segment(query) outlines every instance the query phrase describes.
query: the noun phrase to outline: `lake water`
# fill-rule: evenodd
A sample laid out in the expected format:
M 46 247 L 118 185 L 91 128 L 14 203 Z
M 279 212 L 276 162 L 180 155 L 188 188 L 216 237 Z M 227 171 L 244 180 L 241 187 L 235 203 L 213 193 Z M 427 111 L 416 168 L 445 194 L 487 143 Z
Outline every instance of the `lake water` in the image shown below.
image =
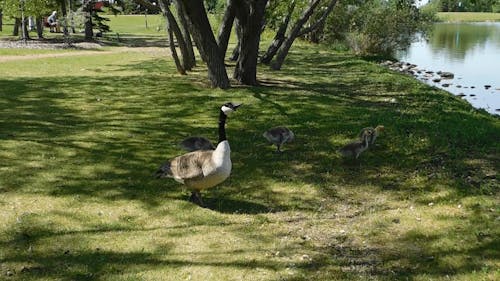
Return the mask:
M 500 23 L 441 23 L 435 24 L 431 35 L 427 40 L 423 39 L 412 44 L 409 49 L 398 54 L 398 60 L 418 65 L 420 70 L 453 72 L 455 78 L 433 82 L 433 77 L 426 76 L 424 71 L 417 75 L 418 79 L 446 90 L 453 94 L 462 96 L 476 108 L 483 108 L 493 114 L 500 114 Z M 487 90 L 486 85 L 491 85 Z

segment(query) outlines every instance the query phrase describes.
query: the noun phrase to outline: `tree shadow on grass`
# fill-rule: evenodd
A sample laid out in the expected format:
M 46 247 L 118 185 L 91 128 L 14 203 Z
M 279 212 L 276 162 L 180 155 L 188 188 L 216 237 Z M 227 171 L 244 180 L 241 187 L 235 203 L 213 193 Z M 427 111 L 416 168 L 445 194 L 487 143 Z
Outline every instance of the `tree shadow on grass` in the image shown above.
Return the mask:
M 112 34 L 110 33 L 105 36 L 102 41 L 103 44 L 111 46 L 130 47 L 159 47 L 168 48 L 169 45 L 166 36 L 148 36 L 133 34 L 120 33 L 116 33 Z
M 360 78 L 345 77 L 332 68 L 333 75 L 316 67 L 320 63 L 303 60 L 301 68 L 310 68 L 303 78 L 292 81 L 286 77 L 279 77 L 279 83 L 252 88 L 233 89 L 219 97 L 209 89 L 197 87 L 171 73 L 161 74 L 165 62 L 154 61 L 126 66 L 121 69 L 145 69 L 154 73 L 142 76 L 22 78 L 0 81 L 0 87 L 10 94 L 0 97 L 1 157 L 0 182 L 6 192 L 47 195 L 57 197 L 77 196 L 106 203 L 119 199 L 139 202 L 146 210 L 153 210 L 165 203 L 165 199 L 184 199 L 180 192 L 181 186 L 173 181 L 157 181 L 150 176 L 164 160 L 183 153 L 177 147 L 177 141 L 191 134 L 210 136 L 215 139 L 218 107 L 230 97 L 250 101 L 228 123 L 228 134 L 233 151 L 234 170 L 231 179 L 205 195 L 210 209 L 223 214 L 239 213 L 252 214 L 293 210 L 313 212 L 319 208 L 319 195 L 338 203 L 348 199 L 339 194 L 331 185 L 355 186 L 369 184 L 387 193 L 412 194 L 416 190 L 405 181 L 408 175 L 424 176 L 424 185 L 430 188 L 437 182 L 431 174 L 445 175 L 442 166 L 456 174 L 468 169 L 482 169 L 484 164 L 470 161 L 480 158 L 489 163 L 494 163 L 498 156 L 498 147 L 491 144 L 490 139 L 499 139 L 498 121 L 473 111 L 467 106 L 426 87 L 407 88 L 409 84 L 383 80 L 375 86 L 375 94 L 388 87 L 392 91 L 382 97 L 400 99 L 395 105 L 386 101 L 372 102 L 366 99 L 366 84 L 372 83 L 380 73 L 365 72 Z M 84 279 L 87 274 L 116 274 L 112 271 L 105 271 L 99 261 L 123 271 L 134 262 L 152 266 L 189 265 L 184 259 L 160 260 L 154 255 L 134 252 L 122 254 L 124 266 L 116 263 L 119 255 L 112 251 L 97 251 L 87 249 L 76 255 L 69 251 L 70 268 L 90 263 L 90 270 L 65 271 L 64 252 L 34 254 L 43 274 L 59 277 L 59 272 L 50 271 L 51 267 L 59 268 L 67 278 Z M 413 277 L 419 273 L 404 263 L 378 270 L 379 262 L 391 263 L 406 257 L 402 251 L 388 252 L 383 248 L 365 249 L 354 244 L 351 250 L 316 249 L 322 253 L 311 267 L 305 266 L 303 272 L 310 275 L 319 268 L 351 266 L 350 259 L 382 279 L 384 272 L 395 271 L 397 276 Z M 378 146 L 362 155 L 360 161 L 346 165 L 334 151 L 345 141 L 355 138 L 360 128 L 384 123 L 388 130 L 377 142 Z M 274 155 L 260 134 L 273 125 L 288 125 L 296 132 L 297 142 L 289 146 L 282 155 Z M 423 242 L 421 250 L 409 254 L 408 260 L 432 275 L 447 271 L 419 258 L 436 254 L 435 249 L 426 249 Z M 447 188 L 458 191 L 452 195 L 461 198 L 477 193 L 476 189 L 460 190 L 468 184 L 462 176 L 447 181 Z M 240 261 L 232 263 L 206 262 L 214 266 L 254 266 L 262 264 Z M 11 253 L 3 260 L 30 261 L 30 257 L 23 253 Z M 462 251 L 463 255 L 479 256 L 483 246 L 497 246 L 487 241 L 475 250 Z M 403 245 L 412 245 L 417 235 L 401 241 Z M 34 238 L 20 236 L 9 242 L 14 243 Z M 361 63 L 355 62 L 336 67 L 360 67 Z M 479 268 L 475 266 L 455 269 L 469 272 Z M 363 260 L 364 256 L 374 256 L 378 263 Z M 320 61 L 336 60 L 340 63 L 343 59 L 323 57 Z M 355 208 L 362 215 L 366 205 Z M 26 273 L 35 275 L 36 269 L 26 269 Z M 54 234 L 52 230 L 43 228 L 38 231 Z M 333 253 L 341 257 L 334 260 L 328 259 Z M 196 220 L 194 216 L 187 219 L 188 225 Z M 377 202 L 369 202 L 368 207 L 375 206 Z M 415 98 L 424 93 L 425 99 Z M 282 267 L 274 262 L 271 267 Z
M 0 245 L 2 249 L 0 273 L 12 280 L 38 280 L 42 278 L 69 280 L 82 280 L 109 279 L 116 275 L 130 275 L 135 276 L 144 272 L 144 268 L 157 274 L 162 274 L 166 271 L 171 272 L 176 269 L 195 270 L 199 267 L 226 268 L 232 270 L 250 270 L 258 267 L 274 271 L 284 268 L 286 264 L 280 261 L 267 261 L 261 254 L 257 259 L 248 260 L 244 257 L 249 253 L 258 253 L 259 249 L 253 247 L 233 249 L 218 248 L 210 250 L 201 250 L 194 249 L 190 252 L 183 252 L 176 248 L 174 241 L 193 234 L 192 228 L 198 226 L 192 223 L 169 226 L 150 228 L 132 225 L 91 228 L 80 230 L 57 230 L 58 226 L 46 223 L 47 219 L 41 216 L 33 214 L 28 214 L 23 216 L 11 231 L 10 240 L 0 241 Z M 117 240 L 132 241 L 138 237 L 143 237 L 141 243 L 155 242 L 153 247 L 138 249 L 125 244 L 118 248 L 109 245 L 107 241 L 110 237 Z M 159 243 L 155 241 L 149 241 L 152 235 L 161 236 L 169 242 Z M 213 257 L 230 257 L 230 259 L 225 258 L 221 259 Z M 182 273 L 173 271 L 177 275 Z M 57 215 L 68 215 L 61 213 Z

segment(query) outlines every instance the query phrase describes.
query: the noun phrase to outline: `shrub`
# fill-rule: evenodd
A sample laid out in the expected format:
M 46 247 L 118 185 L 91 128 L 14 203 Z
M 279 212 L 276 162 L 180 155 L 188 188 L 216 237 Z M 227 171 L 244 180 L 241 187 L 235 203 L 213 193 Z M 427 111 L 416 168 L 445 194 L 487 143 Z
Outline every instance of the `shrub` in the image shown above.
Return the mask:
M 434 12 L 430 10 L 422 11 L 417 8 L 412 0 L 371 0 L 363 2 L 339 5 L 335 11 L 326 31 L 329 34 L 324 38 L 332 40 L 344 40 L 354 52 L 362 54 L 369 54 L 392 55 L 396 50 L 406 48 L 414 40 L 416 35 L 426 31 L 429 24 L 434 21 Z

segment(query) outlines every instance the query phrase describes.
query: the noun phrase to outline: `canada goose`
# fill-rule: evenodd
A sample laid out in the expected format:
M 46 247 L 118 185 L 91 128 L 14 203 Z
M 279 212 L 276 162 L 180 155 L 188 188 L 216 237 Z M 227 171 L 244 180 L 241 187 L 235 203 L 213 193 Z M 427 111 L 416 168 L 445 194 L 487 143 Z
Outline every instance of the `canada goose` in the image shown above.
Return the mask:
M 370 140 L 372 133 L 373 135 L 373 131 L 367 130 L 366 130 L 362 135 L 360 140 L 352 141 L 354 142 L 349 143 L 338 150 L 338 151 L 342 156 L 347 157 L 353 157 L 357 159 L 361 153 L 367 149 L 369 145 L 369 138 Z
M 284 144 L 288 142 L 292 142 L 293 141 L 295 137 L 293 132 L 289 129 L 286 127 L 281 126 L 277 127 L 274 127 L 270 129 L 263 133 L 263 135 L 268 141 L 277 146 L 277 152 L 281 152 L 280 147 Z
M 192 192 L 189 200 L 201 206 L 204 205 L 202 200 L 200 191 L 204 189 L 210 188 L 222 182 L 228 178 L 231 172 L 232 165 L 230 157 L 230 148 L 229 143 L 226 137 L 225 126 L 227 116 L 238 108 L 241 104 L 227 103 L 220 108 L 218 131 L 219 135 L 219 141 L 215 150 L 200 150 L 187 153 L 174 158 L 166 162 L 156 171 L 155 176 L 158 178 L 170 177 L 179 182 L 187 186 Z
M 183 149 L 188 151 L 190 152 L 198 150 L 214 150 L 215 146 L 206 138 L 197 136 L 192 136 L 194 137 L 189 137 L 183 140 L 180 144 L 180 145 Z
M 371 132 L 370 136 L 368 140 L 369 144 L 372 145 L 374 144 L 381 131 L 384 131 L 385 127 L 382 125 L 377 125 L 375 128 L 371 127 L 367 127 L 362 129 L 359 134 L 359 137 L 361 140 L 363 135 L 365 131 Z

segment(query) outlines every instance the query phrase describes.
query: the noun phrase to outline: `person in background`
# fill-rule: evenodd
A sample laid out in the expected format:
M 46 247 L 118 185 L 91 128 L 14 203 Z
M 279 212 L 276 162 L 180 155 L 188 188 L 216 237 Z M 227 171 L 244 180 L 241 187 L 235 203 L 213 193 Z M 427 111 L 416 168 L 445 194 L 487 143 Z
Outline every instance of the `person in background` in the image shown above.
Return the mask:
M 35 28 L 35 24 L 36 26 L 34 18 L 33 16 L 29 16 L 28 19 L 28 30 L 31 31 L 35 30 L 36 27 Z
M 47 18 L 47 22 L 48 22 L 50 28 L 50 32 L 59 32 L 59 25 L 57 19 L 57 12 L 55 11 L 53 11 L 51 15 Z

